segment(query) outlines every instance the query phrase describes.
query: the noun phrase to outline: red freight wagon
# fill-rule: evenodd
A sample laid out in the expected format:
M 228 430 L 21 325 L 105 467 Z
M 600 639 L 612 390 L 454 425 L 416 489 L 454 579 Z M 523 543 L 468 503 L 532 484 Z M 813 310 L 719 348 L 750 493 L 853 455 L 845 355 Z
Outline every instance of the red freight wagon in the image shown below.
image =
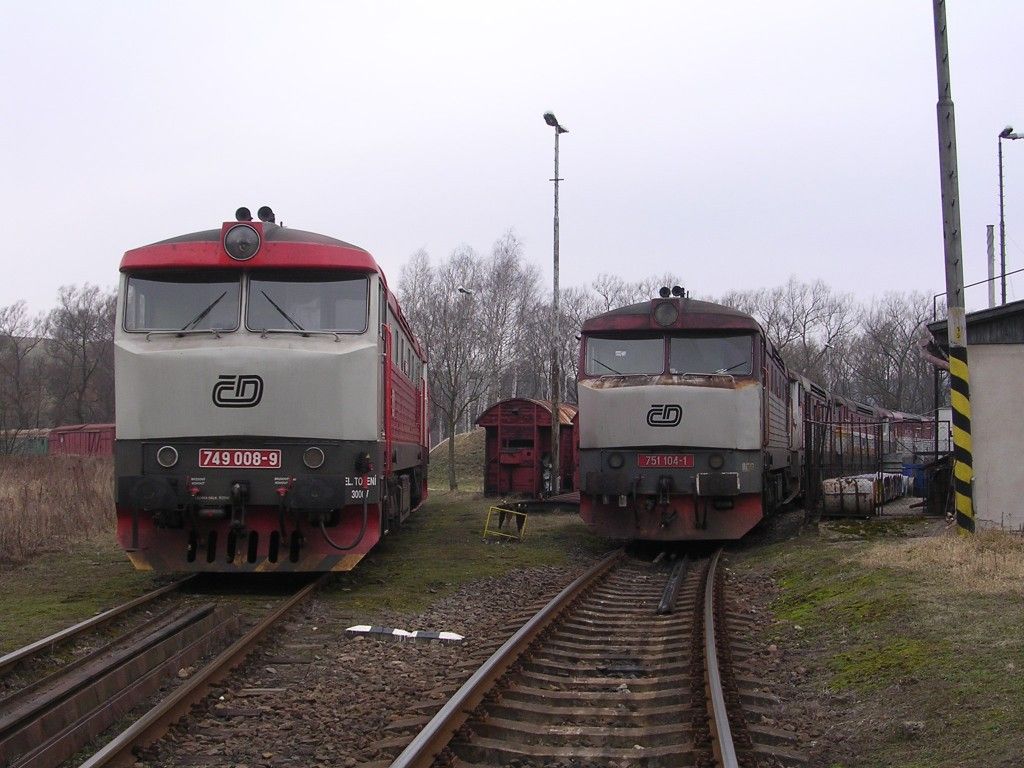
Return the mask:
M 535 497 L 550 494 L 551 410 L 551 402 L 524 398 L 515 398 L 495 403 L 476 420 L 478 425 L 485 428 L 485 468 L 484 491 L 486 495 L 526 495 Z M 563 404 L 559 407 L 560 439 L 560 459 L 561 489 L 565 491 L 574 489 L 575 441 L 573 421 L 576 411 L 575 405 Z
M 115 424 L 83 424 L 64 426 L 52 429 L 49 435 L 48 454 L 56 455 L 112 456 L 115 437 Z

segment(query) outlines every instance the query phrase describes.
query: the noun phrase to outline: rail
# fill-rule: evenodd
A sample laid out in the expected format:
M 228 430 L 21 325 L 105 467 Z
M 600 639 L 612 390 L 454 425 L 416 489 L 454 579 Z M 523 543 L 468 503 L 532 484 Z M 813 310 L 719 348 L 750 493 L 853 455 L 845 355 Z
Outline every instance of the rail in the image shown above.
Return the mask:
M 625 554 L 620 549 L 606 557 L 564 589 L 499 648 L 459 689 L 394 761 L 390 768 L 428 768 L 494 683 L 515 661 L 535 638 L 558 617 L 576 597 L 613 567 Z
M 220 681 L 245 660 L 257 644 L 282 617 L 305 600 L 331 576 L 329 572 L 323 574 L 279 606 L 244 636 L 220 654 L 208 665 L 88 759 L 81 764 L 79 768 L 97 768 L 109 765 L 134 765 L 137 759 L 131 754 L 134 747 L 143 746 L 154 741 L 206 694 L 209 687 Z
M 0 674 L 4 673 L 20 661 L 67 641 L 86 631 L 103 625 L 132 609 L 150 602 L 170 592 L 175 591 L 196 576 L 192 575 L 145 594 L 128 602 L 64 629 L 0 657 Z
M 705 670 L 709 715 L 715 755 L 721 768 L 738 768 L 739 764 L 731 732 L 719 666 L 715 627 L 715 581 L 717 564 L 722 551 L 720 548 L 714 555 L 709 566 L 706 579 L 704 607 L 704 638 Z

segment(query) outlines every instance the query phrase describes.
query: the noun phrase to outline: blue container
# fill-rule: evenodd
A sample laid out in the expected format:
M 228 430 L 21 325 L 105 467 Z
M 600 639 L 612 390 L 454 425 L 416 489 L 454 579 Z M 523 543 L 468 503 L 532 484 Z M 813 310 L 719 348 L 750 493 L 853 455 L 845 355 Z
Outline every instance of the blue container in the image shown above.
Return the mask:
M 913 478 L 913 485 L 912 492 L 915 497 L 923 498 L 927 496 L 927 491 L 928 483 L 924 465 L 918 464 L 904 463 L 902 466 L 902 474 L 907 477 Z

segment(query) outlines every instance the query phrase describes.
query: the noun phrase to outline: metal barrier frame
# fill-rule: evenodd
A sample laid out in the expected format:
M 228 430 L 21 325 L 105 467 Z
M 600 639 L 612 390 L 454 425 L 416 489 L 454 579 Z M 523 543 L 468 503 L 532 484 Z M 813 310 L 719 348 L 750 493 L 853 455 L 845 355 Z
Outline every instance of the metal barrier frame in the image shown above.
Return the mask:
M 491 506 L 488 511 L 483 532 L 483 537 L 492 536 L 506 538 L 521 542 L 525 534 L 528 513 L 499 506 Z M 516 520 L 517 533 L 507 533 L 499 529 L 504 525 L 506 515 L 514 516 Z M 495 512 L 499 513 L 498 522 L 498 528 L 491 528 L 491 521 Z

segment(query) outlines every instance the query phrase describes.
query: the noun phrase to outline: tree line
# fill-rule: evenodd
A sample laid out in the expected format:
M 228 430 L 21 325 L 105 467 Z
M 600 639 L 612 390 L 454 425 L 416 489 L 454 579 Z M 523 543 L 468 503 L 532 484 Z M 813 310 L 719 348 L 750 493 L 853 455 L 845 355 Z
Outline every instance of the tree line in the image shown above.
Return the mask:
M 113 335 L 116 293 L 87 283 L 83 286 L 64 286 L 59 289 L 57 305 L 47 313 L 32 314 L 23 300 L 0 308 L 0 451 L 9 452 L 18 431 L 78 423 L 112 422 L 114 418 Z
M 509 230 L 483 254 L 464 244 L 437 261 L 423 248 L 412 255 L 401 270 L 397 291 L 404 310 L 429 357 L 433 442 L 470 429 L 478 416 L 494 402 L 511 397 L 550 399 L 552 307 L 550 289 L 541 284 L 539 269 L 525 258 L 523 243 Z M 757 317 L 791 369 L 848 398 L 884 408 L 922 414 L 933 410 L 932 367 L 917 351 L 932 313 L 929 297 L 921 292 L 892 291 L 864 303 L 819 281 L 804 282 L 793 276 L 783 285 L 709 296 L 692 289 L 692 296 L 732 306 Z M 114 420 L 113 335 L 116 293 L 88 284 L 60 288 L 56 308 L 33 316 L 23 300 L 0 308 L 0 434 L 10 435 L 12 431 L 74 423 L 107 422 Z M 685 285 L 685 281 L 671 272 L 633 281 L 602 272 L 587 285 L 564 288 L 561 293 L 558 351 L 564 401 L 575 402 L 580 328 L 585 318 L 656 296 L 660 286 Z
M 436 262 L 424 249 L 416 252 L 404 266 L 398 284 L 399 301 L 428 353 L 433 414 L 431 434 L 434 442 L 471 428 L 477 417 L 493 403 L 511 397 L 550 399 L 552 310 L 551 293 L 541 285 L 538 268 L 525 260 L 522 242 L 510 231 L 498 238 L 486 254 L 464 245 Z M 793 276 L 782 285 L 710 296 L 693 289 L 692 297 L 724 304 L 753 315 L 762 325 L 790 369 L 846 397 L 870 405 L 917 414 L 933 411 L 933 366 L 919 354 L 919 342 L 928 334 L 922 325 L 933 318 L 930 300 L 925 293 L 890 291 L 865 303 L 818 280 L 806 283 Z M 561 293 L 558 348 L 564 401 L 575 402 L 580 328 L 585 319 L 621 306 L 655 298 L 660 287 L 687 284 L 672 272 L 632 281 L 604 272 L 585 286 L 564 288 Z

